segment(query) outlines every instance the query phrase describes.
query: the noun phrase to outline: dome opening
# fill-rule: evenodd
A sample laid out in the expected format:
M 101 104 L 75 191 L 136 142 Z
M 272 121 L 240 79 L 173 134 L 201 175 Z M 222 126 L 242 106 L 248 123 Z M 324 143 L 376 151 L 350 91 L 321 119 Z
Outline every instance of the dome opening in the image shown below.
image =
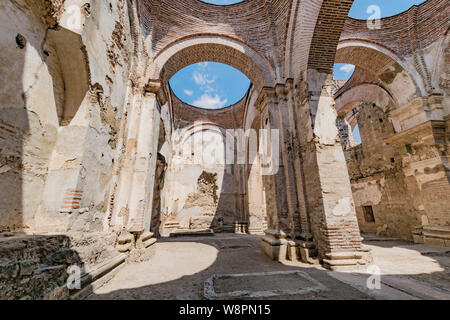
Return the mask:
M 228 107 L 240 101 L 248 91 L 251 83 L 249 79 L 240 71 L 228 65 L 215 62 L 203 62 L 193 64 L 182 69 L 175 74 L 169 81 L 171 88 L 176 96 L 185 103 L 199 108 L 210 109 L 220 109 Z
M 243 0 L 199 0 L 201 1 L 210 4 L 225 6 L 228 5 L 236 4 L 245 1 Z

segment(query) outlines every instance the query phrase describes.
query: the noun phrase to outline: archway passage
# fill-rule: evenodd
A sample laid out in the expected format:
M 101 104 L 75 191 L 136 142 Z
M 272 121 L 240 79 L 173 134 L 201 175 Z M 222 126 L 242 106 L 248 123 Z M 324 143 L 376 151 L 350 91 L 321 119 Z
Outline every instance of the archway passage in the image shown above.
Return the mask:
M 245 201 L 246 186 L 245 162 L 235 161 L 246 150 L 243 136 L 238 134 L 242 127 L 245 112 L 254 101 L 250 102 L 250 96 L 265 86 L 274 84 L 275 75 L 267 60 L 254 49 L 243 43 L 231 38 L 219 36 L 202 36 L 183 39 L 171 44 L 155 57 L 151 78 L 159 78 L 168 95 L 173 117 L 170 145 L 172 151 L 167 173 L 167 188 L 161 191 L 166 193 L 161 226 L 163 235 L 179 232 L 199 232 L 211 229 L 217 232 L 246 232 L 248 227 L 248 218 Z M 232 70 L 231 77 L 226 77 L 222 83 L 226 88 L 220 88 L 220 77 L 224 76 L 223 69 L 217 68 L 212 70 L 220 73 L 209 72 L 207 67 L 225 65 Z M 178 93 L 173 91 L 177 89 L 177 82 L 182 71 L 188 71 L 188 76 L 181 79 Z M 234 98 L 220 95 L 239 88 L 239 93 L 234 92 Z M 259 225 L 260 233 L 265 222 L 261 221 Z M 183 97 L 190 100 L 186 103 L 182 101 Z M 189 88 L 189 83 L 196 85 Z
M 439 29 L 441 11 L 448 10 L 444 1 L 419 1 L 405 12 L 397 11 L 397 15 L 380 19 L 369 28 L 370 21 L 349 18 L 346 22 L 337 50 L 336 62 L 356 65 L 354 75 L 335 93 L 336 105 L 342 132 L 348 131 L 348 127 L 359 125 L 363 144 L 351 147 L 341 136 L 348 165 L 361 232 L 397 237 L 414 241 L 442 243 L 442 239 L 436 232 L 447 232 L 448 218 L 441 219 L 449 213 L 439 208 L 439 196 L 430 201 L 429 191 L 440 185 L 439 190 L 449 190 L 448 169 L 441 170 L 448 163 L 447 156 L 435 149 L 441 146 L 440 137 L 434 133 L 444 129 L 446 102 L 446 88 L 436 89 L 441 67 L 443 54 L 448 46 L 448 27 Z M 414 36 L 417 41 L 414 47 L 403 38 L 405 23 L 408 29 L 414 28 Z M 437 172 L 433 177 L 425 172 Z M 439 30 L 440 36 L 430 30 Z M 425 140 L 434 142 L 429 145 Z M 420 21 L 411 18 L 420 17 Z
M 161 222 L 160 234 L 164 236 L 191 233 L 201 233 L 206 231 L 223 232 L 246 232 L 247 220 L 245 212 L 244 193 L 245 183 L 244 164 L 236 161 L 237 154 L 245 149 L 237 133 L 248 102 L 250 80 L 237 69 L 220 63 L 205 61 L 181 69 L 169 80 L 170 86 L 169 93 L 173 114 L 173 129 L 170 142 L 171 154 L 166 176 L 165 200 Z M 193 102 L 189 104 L 179 98 L 183 96 Z M 170 65 L 173 60 L 169 59 L 167 63 Z

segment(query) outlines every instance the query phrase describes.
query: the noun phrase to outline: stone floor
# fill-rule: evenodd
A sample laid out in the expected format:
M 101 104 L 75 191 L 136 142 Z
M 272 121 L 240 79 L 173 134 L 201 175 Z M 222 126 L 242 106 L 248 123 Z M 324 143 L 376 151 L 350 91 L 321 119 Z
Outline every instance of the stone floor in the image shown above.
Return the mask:
M 115 277 L 88 297 L 88 299 L 205 299 L 205 281 L 211 299 L 211 291 L 222 299 L 234 298 L 257 299 L 383 299 L 450 299 L 450 251 L 446 248 L 414 244 L 402 241 L 372 237 L 366 239 L 365 244 L 373 248 L 374 264 L 381 271 L 381 289 L 369 290 L 366 284 L 371 274 L 333 272 L 326 270 L 319 266 L 303 264 L 287 265 L 272 261 L 261 252 L 259 236 L 224 234 L 219 234 L 212 237 L 161 239 L 153 246 L 154 256 L 147 262 L 127 264 L 119 271 Z

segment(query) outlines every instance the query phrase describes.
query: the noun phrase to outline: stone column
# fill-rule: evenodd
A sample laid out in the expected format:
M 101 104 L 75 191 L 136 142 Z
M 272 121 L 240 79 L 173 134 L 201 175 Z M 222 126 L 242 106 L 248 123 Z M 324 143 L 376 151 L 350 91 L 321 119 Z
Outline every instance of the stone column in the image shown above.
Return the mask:
M 327 268 L 335 270 L 364 265 L 369 259 L 369 255 L 363 247 L 356 215 L 352 192 L 347 168 L 343 150 L 339 141 L 336 123 L 337 114 L 334 108 L 334 101 L 332 85 L 332 75 L 321 73 L 311 69 L 308 74 L 308 85 L 302 84 L 296 99 L 298 104 L 297 112 L 302 115 L 299 125 L 302 132 L 302 155 L 304 162 L 305 187 L 312 230 L 320 259 Z
M 139 126 L 139 120 L 141 112 L 141 108 L 143 93 L 142 91 L 135 89 L 133 92 L 133 96 L 129 110 L 127 125 L 127 131 L 125 141 L 125 149 L 121 163 L 118 184 L 116 192 L 114 196 L 114 202 L 113 211 L 111 219 L 111 225 L 116 231 L 120 231 L 122 227 L 128 224 L 129 216 L 129 208 L 128 203 L 130 195 L 130 183 L 133 178 L 133 167 L 136 151 L 136 144 Z
M 153 195 L 157 157 L 157 151 L 159 135 L 160 115 L 158 108 L 158 98 L 157 93 L 162 89 L 159 83 L 150 83 L 146 88 L 141 108 L 138 133 L 136 147 L 136 152 L 129 204 L 130 214 L 130 220 L 127 228 L 129 232 L 137 233 L 148 232 L 150 228 L 153 199 Z
M 304 263 L 316 263 L 313 259 L 317 254 L 315 245 L 312 239 L 313 237 L 311 232 L 310 219 L 307 206 L 307 201 L 305 189 L 304 174 L 304 160 L 303 162 L 299 136 L 302 133 L 299 131 L 297 118 L 303 116 L 296 112 L 296 106 L 295 101 L 293 80 L 289 78 L 286 82 L 287 106 L 287 115 L 289 122 L 289 130 L 292 143 L 291 142 L 294 169 L 297 192 L 297 200 L 299 215 L 298 219 L 299 219 L 300 234 L 297 233 L 295 240 L 296 250 L 298 256 Z
M 272 136 L 278 133 L 281 138 L 280 130 L 283 120 L 280 114 L 277 96 L 276 92 L 274 88 L 264 88 L 259 97 L 256 104 L 261 113 L 261 127 L 266 133 L 268 139 L 261 139 L 263 145 L 268 143 L 269 149 L 266 145 L 261 149 L 270 150 L 269 154 L 261 157 L 263 170 L 263 182 L 267 207 L 268 223 L 268 227 L 262 240 L 262 247 L 265 253 L 273 259 L 281 261 L 287 259 L 287 255 L 288 243 L 287 238 L 293 230 L 286 191 L 286 173 L 283 161 L 280 161 L 280 154 L 283 152 L 281 148 L 283 141 L 273 141 Z M 270 160 L 273 165 L 272 172 L 268 172 L 266 160 Z

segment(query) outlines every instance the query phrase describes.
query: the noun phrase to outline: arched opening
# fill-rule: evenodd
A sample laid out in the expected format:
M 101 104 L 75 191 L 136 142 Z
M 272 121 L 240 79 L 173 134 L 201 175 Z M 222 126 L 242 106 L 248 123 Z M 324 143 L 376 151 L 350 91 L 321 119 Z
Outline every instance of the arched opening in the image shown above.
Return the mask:
M 345 149 L 353 147 L 359 144 L 362 142 L 359 129 L 359 125 L 357 124 L 350 125 L 348 117 L 338 117 L 336 123 L 341 141 L 341 143 Z M 335 63 L 333 70 L 333 75 L 335 82 L 336 89 L 338 90 L 344 86 L 354 73 L 355 69 L 355 65 L 344 63 Z M 356 108 L 351 115 L 356 116 Z
M 250 48 L 231 39 L 214 37 L 203 37 L 195 39 L 186 39 L 173 44 L 157 56 L 156 63 L 155 77 L 159 77 L 167 90 L 173 117 L 173 130 L 169 139 L 171 151 L 168 164 L 163 192 L 164 202 L 161 209 L 161 223 L 160 232 L 163 236 L 182 233 L 223 232 L 246 232 L 248 227 L 248 215 L 246 211 L 246 184 L 245 161 L 238 161 L 245 151 L 245 137 L 239 131 L 246 107 L 249 102 L 249 88 L 261 88 L 272 83 L 275 76 L 270 66 L 263 57 Z
M 334 65 L 334 79 L 338 81 L 345 81 L 345 82 L 349 80 L 353 74 L 355 70 L 355 66 L 351 64 L 342 63 L 338 63 Z
M 340 41 L 335 59 L 335 64 L 342 65 L 349 70 L 351 65 L 355 66 L 354 71 L 345 85 L 341 88 L 340 92 L 347 90 L 359 84 L 365 83 L 378 84 L 388 92 L 394 99 L 399 106 L 403 105 L 420 96 L 424 90 L 421 85 L 422 81 L 415 70 L 408 63 L 397 57 L 395 53 L 367 42 L 350 40 L 342 40 Z

